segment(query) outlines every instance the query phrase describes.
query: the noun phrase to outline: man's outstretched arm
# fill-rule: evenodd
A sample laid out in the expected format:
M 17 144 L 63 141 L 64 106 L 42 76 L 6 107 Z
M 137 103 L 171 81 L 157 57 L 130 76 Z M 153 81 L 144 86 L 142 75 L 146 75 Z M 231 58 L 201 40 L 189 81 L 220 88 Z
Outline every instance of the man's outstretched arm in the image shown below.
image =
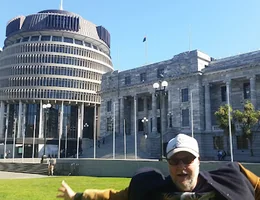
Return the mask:
M 127 188 L 123 190 L 119 190 L 119 191 L 111 189 L 100 190 L 94 189 L 88 189 L 86 190 L 82 193 L 77 193 L 73 191 L 65 181 L 62 181 L 62 185 L 61 186 L 58 190 L 60 192 L 57 196 L 57 198 L 62 198 L 65 200 L 128 200 L 128 188 Z
M 249 170 L 244 167 L 241 163 L 239 163 L 240 171 L 246 176 L 253 186 L 255 191 L 255 200 L 260 200 L 260 177 L 259 177 Z

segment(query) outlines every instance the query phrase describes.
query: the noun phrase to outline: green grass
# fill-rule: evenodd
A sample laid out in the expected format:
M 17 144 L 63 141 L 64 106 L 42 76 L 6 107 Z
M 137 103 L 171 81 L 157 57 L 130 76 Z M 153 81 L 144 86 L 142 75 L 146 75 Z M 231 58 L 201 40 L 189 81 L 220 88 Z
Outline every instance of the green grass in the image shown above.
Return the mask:
M 102 189 L 111 188 L 119 190 L 119 189 L 123 189 L 129 185 L 130 179 L 128 178 L 103 178 L 97 177 L 75 176 L 65 176 L 63 177 L 51 177 L 43 178 L 21 179 L 0 179 L 0 199 L 3 200 L 49 200 L 56 199 L 56 195 L 58 194 L 58 188 L 60 187 L 62 180 L 65 180 L 71 187 L 74 191 L 78 192 L 82 192 L 86 189 Z

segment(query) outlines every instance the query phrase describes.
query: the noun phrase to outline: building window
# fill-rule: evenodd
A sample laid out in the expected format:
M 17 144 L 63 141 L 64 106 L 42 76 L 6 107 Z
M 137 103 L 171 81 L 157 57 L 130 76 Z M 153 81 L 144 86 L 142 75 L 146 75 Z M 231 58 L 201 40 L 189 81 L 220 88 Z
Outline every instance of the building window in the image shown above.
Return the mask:
M 108 117 L 107 120 L 107 131 L 111 131 L 112 133 L 113 129 L 113 121 L 111 117 Z
M 112 101 L 110 100 L 108 101 L 107 102 L 107 112 L 111 112 L 112 108 Z
M 29 41 L 29 37 L 24 37 L 22 40 L 22 42 L 25 42 Z
M 142 98 L 138 98 L 138 111 L 144 111 L 144 99 Z
M 188 88 L 185 88 L 181 90 L 182 96 L 182 102 L 187 102 L 189 100 L 188 95 Z
M 128 76 L 126 77 L 125 78 L 125 85 L 127 85 L 131 84 L 131 78 L 132 77 Z
M 138 119 L 138 131 L 144 131 L 144 122 L 143 124 L 142 119 Z
M 83 41 L 75 39 L 75 44 L 82 45 L 83 45 Z
M 72 38 L 64 37 L 64 42 L 69 43 L 73 43 L 73 39 Z
M 50 41 L 51 36 L 41 36 L 41 41 Z
M 226 86 L 222 86 L 221 89 L 221 98 L 222 102 L 225 102 L 227 97 L 226 90 Z
M 215 149 L 219 150 L 224 149 L 224 141 L 223 136 L 214 136 L 213 139 L 213 143 L 214 149 Z
M 161 68 L 157 69 L 157 78 L 163 78 L 164 76 L 164 68 Z
M 91 44 L 87 42 L 83 42 L 85 43 L 85 46 L 90 47 L 91 47 Z
M 147 74 L 145 73 L 141 73 L 140 76 L 140 80 L 141 82 L 145 82 L 147 79 Z
M 31 41 L 39 41 L 39 36 L 32 36 L 31 39 Z
M 169 118 L 169 127 L 172 128 L 173 127 L 172 120 L 172 115 L 170 115 Z
M 60 36 L 53 36 L 52 39 L 52 41 L 57 41 L 62 42 L 62 37 Z
M 250 83 L 244 83 L 243 86 L 244 95 L 244 99 L 250 99 Z
M 182 112 L 182 127 L 186 127 L 189 126 L 189 109 L 183 109 Z
M 148 97 L 147 98 L 147 108 L 148 110 L 152 110 L 152 97 L 150 96 Z
M 237 149 L 248 149 L 248 140 L 245 136 L 241 135 L 242 136 L 238 136 L 236 137 L 237 141 Z

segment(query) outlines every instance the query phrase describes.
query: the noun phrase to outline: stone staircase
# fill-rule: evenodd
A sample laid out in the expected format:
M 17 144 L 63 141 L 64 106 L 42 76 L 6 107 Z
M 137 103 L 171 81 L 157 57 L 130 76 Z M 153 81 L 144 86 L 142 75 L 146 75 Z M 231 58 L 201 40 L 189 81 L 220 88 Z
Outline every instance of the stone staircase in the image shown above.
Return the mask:
M 0 171 L 16 172 L 23 173 L 37 174 L 46 175 L 48 174 L 47 168 L 47 164 L 35 163 L 22 163 L 2 162 L 0 160 Z
M 117 134 L 115 141 L 115 159 L 135 159 L 135 136 L 133 135 L 127 135 L 126 138 L 126 155 L 124 152 L 124 137 L 120 135 L 119 137 Z M 113 135 L 110 135 L 105 138 L 104 144 L 102 140 L 101 139 L 100 144 L 99 146 L 97 141 L 96 150 L 96 158 L 105 158 L 109 159 L 113 158 Z M 145 137 L 144 136 L 139 134 L 138 136 L 137 134 L 137 158 L 140 159 L 145 159 L 149 158 L 149 154 L 145 152 L 141 151 L 140 145 L 141 137 Z M 94 152 L 93 143 L 89 148 L 84 148 L 83 150 L 83 154 L 79 157 L 84 158 L 93 158 Z

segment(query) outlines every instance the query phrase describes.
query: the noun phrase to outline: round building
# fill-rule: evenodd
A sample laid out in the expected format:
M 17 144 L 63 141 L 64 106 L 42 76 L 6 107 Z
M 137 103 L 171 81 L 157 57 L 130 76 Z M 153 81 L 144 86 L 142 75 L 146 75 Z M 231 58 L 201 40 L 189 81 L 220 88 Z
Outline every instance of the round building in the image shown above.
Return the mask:
M 0 150 L 0 155 L 7 153 L 9 157 L 40 157 L 46 155 L 59 157 L 59 149 L 61 153 L 61 157 L 74 155 L 87 147 L 94 137 L 99 135 L 99 116 L 101 99 L 99 93 L 101 85 L 101 77 L 105 72 L 114 71 L 110 55 L 110 34 L 105 28 L 94 24 L 73 13 L 61 10 L 46 10 L 27 16 L 19 16 L 9 21 L 6 28 L 6 36 L 3 49 L 0 53 L 0 141 L 4 149 Z

